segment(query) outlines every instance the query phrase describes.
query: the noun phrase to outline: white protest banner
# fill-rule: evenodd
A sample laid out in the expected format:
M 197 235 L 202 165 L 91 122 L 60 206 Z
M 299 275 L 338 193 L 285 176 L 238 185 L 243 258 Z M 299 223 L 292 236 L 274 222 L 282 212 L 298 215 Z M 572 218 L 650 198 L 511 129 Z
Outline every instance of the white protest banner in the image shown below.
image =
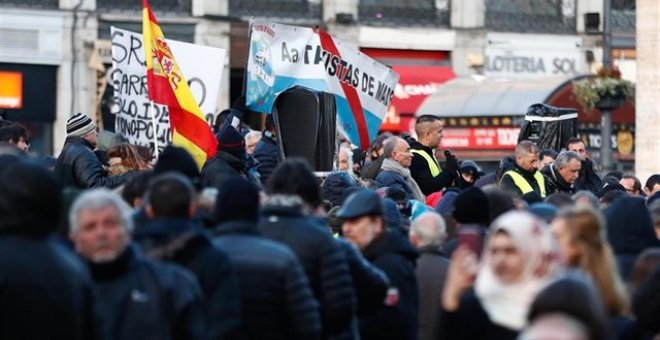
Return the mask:
M 277 96 L 284 91 L 295 86 L 301 86 L 320 91 L 335 94 L 338 117 L 338 126 L 351 142 L 365 149 L 377 134 L 386 113 L 399 77 L 394 71 L 363 54 L 355 46 L 345 43 L 321 30 L 277 24 L 260 21 L 253 21 L 251 27 L 251 35 L 248 59 L 248 70 L 246 86 L 246 106 L 254 111 L 271 113 L 274 102 Z
M 157 104 L 151 105 L 148 96 L 146 70 L 144 59 L 145 54 L 141 34 L 117 28 L 111 26 L 113 71 L 108 72 L 114 92 L 114 103 L 112 113 L 115 114 L 115 132 L 124 137 L 130 144 L 149 146 L 154 156 L 156 149 L 154 140 L 156 138 L 159 150 L 172 143 L 169 116 L 166 106 Z M 216 106 L 227 50 L 211 47 L 192 44 L 166 39 L 182 70 L 187 80 L 193 95 L 206 117 L 208 123 L 212 123 L 216 110 Z M 152 114 L 156 115 L 152 122 Z M 156 126 L 154 137 L 154 122 Z

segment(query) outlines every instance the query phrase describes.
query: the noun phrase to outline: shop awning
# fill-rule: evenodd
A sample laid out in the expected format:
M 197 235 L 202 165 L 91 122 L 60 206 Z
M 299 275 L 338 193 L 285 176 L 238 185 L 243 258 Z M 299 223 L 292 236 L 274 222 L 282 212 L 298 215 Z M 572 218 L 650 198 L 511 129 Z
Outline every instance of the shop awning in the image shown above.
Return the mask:
M 416 112 L 416 116 L 427 115 L 433 115 L 441 117 L 463 117 L 506 116 L 524 115 L 530 105 L 537 103 L 543 103 L 557 90 L 573 79 L 568 77 L 531 79 L 497 79 L 477 77 L 474 78 L 456 78 L 447 82 L 433 94 L 427 97 Z

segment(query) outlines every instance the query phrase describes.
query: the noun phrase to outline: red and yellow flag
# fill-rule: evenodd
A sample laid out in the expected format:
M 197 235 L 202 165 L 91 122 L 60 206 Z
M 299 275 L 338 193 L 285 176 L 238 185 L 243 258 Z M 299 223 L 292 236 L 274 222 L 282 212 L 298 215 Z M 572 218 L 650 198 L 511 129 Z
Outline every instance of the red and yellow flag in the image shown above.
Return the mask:
M 159 24 L 150 7 L 147 0 L 143 0 L 143 36 L 148 85 L 148 96 L 155 103 L 168 106 L 169 111 L 173 145 L 184 147 L 193 157 L 200 169 L 206 160 L 215 155 L 217 147 L 217 141 L 210 127 L 206 121 L 188 86 L 187 82 L 168 45 Z

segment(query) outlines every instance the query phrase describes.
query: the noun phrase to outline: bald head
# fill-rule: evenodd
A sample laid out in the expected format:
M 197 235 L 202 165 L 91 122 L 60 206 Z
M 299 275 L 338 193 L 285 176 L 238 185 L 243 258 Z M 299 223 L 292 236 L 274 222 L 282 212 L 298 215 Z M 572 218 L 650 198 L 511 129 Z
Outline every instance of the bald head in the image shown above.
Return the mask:
M 416 132 L 418 141 L 423 145 L 430 148 L 434 149 L 438 147 L 442 136 L 443 129 L 444 129 L 442 121 L 438 117 L 430 115 L 425 115 L 417 118 L 415 126 L 415 132 Z
M 418 248 L 429 246 L 438 246 L 442 244 L 446 237 L 446 224 L 443 218 L 438 214 L 434 212 L 425 212 L 415 219 L 411 225 L 410 232 L 410 241 Z

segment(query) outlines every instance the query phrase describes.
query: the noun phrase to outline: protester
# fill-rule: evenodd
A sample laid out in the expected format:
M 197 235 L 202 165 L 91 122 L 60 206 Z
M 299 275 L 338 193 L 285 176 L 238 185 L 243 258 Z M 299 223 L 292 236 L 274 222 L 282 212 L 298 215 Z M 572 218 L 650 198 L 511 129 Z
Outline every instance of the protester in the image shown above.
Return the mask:
M 460 188 L 466 188 L 475 184 L 475 183 L 481 176 L 482 171 L 479 167 L 474 161 L 470 160 L 465 160 L 461 163 L 460 174 L 461 172 Z
M 227 122 L 222 127 L 216 137 L 218 143 L 216 155 L 206 161 L 200 173 L 203 186 L 217 187 L 229 177 L 246 175 L 245 162 L 246 157 L 245 140 L 241 135 L 231 124 Z
M 449 263 L 448 258 L 440 248 L 446 237 L 446 227 L 443 218 L 435 212 L 428 212 L 421 215 L 411 224 L 410 235 L 410 242 L 418 249 L 420 256 L 416 263 L 415 271 L 419 289 L 419 307 L 418 340 L 437 340 L 446 338 L 443 332 L 445 327 L 442 322 L 440 302 Z
M 636 176 L 629 174 L 623 176 L 619 182 L 624 188 L 627 194 L 631 196 L 643 196 L 643 193 L 640 180 Z
M 259 215 L 259 195 L 255 186 L 240 177 L 231 177 L 220 187 L 216 202 L 215 219 L 218 223 L 214 230 L 214 243 L 228 254 L 237 276 L 241 309 L 241 326 L 226 339 L 321 339 L 321 318 L 319 312 L 319 305 L 312 292 L 309 282 L 297 257 L 288 247 L 260 236 L 257 226 Z
M 459 247 L 452 256 L 447 279 L 443 292 L 442 305 L 445 314 L 448 334 L 450 339 L 514 339 L 525 326 L 529 307 L 536 295 L 554 275 L 552 263 L 553 255 L 548 245 L 549 241 L 540 221 L 528 213 L 522 212 L 509 212 L 499 217 L 491 226 L 480 269 L 477 264 L 476 254 L 466 246 Z
M 410 167 L 413 156 L 410 147 L 406 141 L 399 137 L 391 137 L 384 142 L 384 154 L 385 158 L 382 163 L 381 170 L 375 180 L 377 187 L 398 187 L 406 192 L 408 200 L 414 199 L 424 203 L 425 197 L 417 183 L 411 175 Z
M 175 263 L 184 267 L 194 274 L 201 287 L 204 298 L 203 302 L 209 324 L 210 339 L 221 339 L 239 325 L 240 308 L 238 298 L 236 279 L 227 254 L 213 245 L 209 236 L 201 230 L 194 219 L 197 207 L 195 200 L 197 194 L 190 180 L 181 174 L 170 172 L 155 177 L 151 182 L 147 192 L 146 214 L 151 219 L 135 232 L 134 238 L 147 256 L 153 259 Z
M 660 242 L 655 235 L 650 215 L 643 198 L 635 197 L 622 197 L 614 202 L 603 211 L 607 222 L 607 237 L 614 253 L 618 268 L 624 280 L 627 281 L 630 277 L 634 263 L 638 255 L 647 248 L 660 247 Z
M 588 190 L 595 194 L 602 188 L 602 183 L 601 179 L 596 172 L 594 162 L 588 156 L 584 142 L 578 138 L 572 138 L 567 143 L 567 150 L 575 153 L 580 157 L 581 165 L 579 176 L 575 183 L 576 190 Z
M 62 186 L 54 175 L 33 162 L 3 156 L 0 168 L 0 335 L 3 339 L 93 339 L 98 337 L 98 325 L 95 320 L 92 284 L 86 269 L 73 252 L 54 241 L 51 234 L 55 229 L 60 213 L 61 195 Z
M 269 177 L 281 160 L 279 149 L 277 143 L 277 131 L 271 115 L 266 116 L 265 129 L 260 140 L 255 147 L 254 156 L 259 162 L 257 170 L 260 175 L 261 181 L 263 184 L 267 183 Z
M 576 192 L 574 184 L 578 178 L 581 165 L 580 159 L 578 155 L 571 151 L 565 151 L 558 155 L 553 163 L 541 169 L 541 173 L 546 176 L 546 182 L 548 190 L 547 194 L 562 193 L 570 195 Z
M 660 192 L 660 174 L 654 174 L 648 178 L 646 182 L 643 190 L 647 197 L 649 197 L 658 192 Z
M 566 340 L 574 338 L 558 336 L 557 332 L 563 332 L 579 330 L 584 333 L 582 339 L 587 340 L 600 340 L 609 338 L 610 332 L 606 314 L 600 299 L 588 281 L 572 277 L 564 277 L 550 284 L 538 294 L 531 305 L 528 318 L 530 325 L 519 339 L 561 339 Z M 574 319 L 579 324 L 574 327 L 567 327 L 567 325 L 557 324 L 557 328 L 553 330 L 548 329 L 549 334 L 544 337 L 530 336 L 535 333 L 533 329 L 537 328 L 542 319 L 553 315 L 560 315 Z M 555 336 L 550 336 L 554 332 Z
M 554 150 L 550 148 L 545 148 L 540 151 L 539 156 L 539 169 L 542 169 L 551 164 L 555 161 L 558 155 L 557 151 Z
M 610 328 L 615 335 L 620 333 L 622 326 L 626 321 L 625 316 L 628 306 L 628 297 L 623 283 L 619 275 L 611 249 L 605 237 L 605 224 L 602 216 L 597 211 L 584 207 L 562 209 L 552 225 L 552 229 L 559 244 L 563 261 L 568 267 L 578 269 L 587 274 L 594 284 L 605 310 L 610 320 Z
M 459 193 L 454 202 L 454 210 L 452 214 L 455 223 L 456 233 L 460 233 L 462 229 L 471 228 L 477 228 L 481 239 L 485 238 L 487 229 L 490 222 L 490 203 L 488 198 L 482 190 L 476 187 L 471 187 Z M 458 246 L 458 238 L 452 238 L 443 244 L 443 251 L 450 258 Z
M 202 295 L 198 284 L 190 272 L 172 265 L 146 260 L 131 244 L 131 237 L 133 226 L 129 207 L 117 194 L 106 189 L 94 189 L 84 193 L 76 199 L 69 214 L 70 224 L 70 235 L 76 250 L 87 262 L 94 281 L 98 300 L 97 306 L 102 324 L 102 334 L 105 339 L 208 339 L 207 323 L 202 304 Z
M 575 204 L 575 205 L 580 206 L 586 206 L 591 208 L 595 210 L 599 210 L 600 204 L 598 198 L 591 191 L 585 190 L 581 190 L 572 195 L 571 198 Z
M 453 156 L 446 157 L 445 168 L 443 171 L 438 163 L 433 150 L 438 148 L 442 137 L 443 125 L 442 121 L 436 116 L 425 115 L 417 118 L 415 125 L 415 130 L 418 140 L 410 145 L 413 156 L 410 167 L 410 171 L 413 178 L 419 186 L 424 195 L 428 195 L 451 186 L 454 181 L 458 178 L 460 173 L 458 163 Z
M 109 177 L 101 161 L 94 152 L 97 145 L 97 133 L 95 123 L 86 115 L 79 113 L 72 116 L 68 119 L 66 128 L 67 136 L 63 149 L 58 158 L 54 171 L 61 179 L 65 186 L 71 186 L 82 189 L 103 187 L 114 188 L 125 183 L 136 174 L 134 173 L 127 173 L 122 175 Z
M 321 186 L 320 191 L 323 200 L 330 202 L 333 207 L 341 205 L 347 196 L 346 193 L 353 188 L 358 188 L 359 186 L 355 179 L 347 173 L 341 171 L 332 173 L 326 177 Z
M 533 192 L 543 199 L 547 196 L 548 190 L 546 182 L 541 172 L 537 171 L 538 163 L 538 155 L 539 151 L 538 146 L 532 142 L 524 140 L 520 142 L 515 149 L 515 161 L 511 170 L 504 172 L 499 183 L 500 188 L 515 193 L 520 196 Z
M 329 228 L 321 228 L 312 220 L 312 216 L 319 208 L 321 201 L 318 185 L 310 167 L 304 159 L 289 158 L 278 165 L 270 177 L 266 187 L 267 197 L 263 204 L 262 215 L 258 228 L 260 233 L 267 238 L 280 242 L 290 247 L 298 257 L 304 269 L 316 298 L 320 302 L 324 337 L 352 338 L 355 331 L 352 327 L 352 323 L 356 304 L 354 291 L 345 254 L 333 238 Z
M 245 136 L 246 153 L 250 155 L 253 155 L 255 149 L 257 144 L 260 140 L 262 136 L 262 133 L 258 131 L 249 131 Z
M 353 165 L 352 160 L 352 155 L 353 157 L 352 151 L 349 146 L 341 145 L 339 149 L 337 162 L 338 164 L 338 170 L 347 173 L 351 173 Z
M 29 141 L 28 132 L 26 128 L 22 125 L 18 123 L 12 123 L 7 125 L 0 128 L 0 144 L 5 143 L 13 145 L 21 151 L 21 152 L 26 153 L 29 151 Z
M 359 248 L 367 259 L 386 273 L 390 280 L 391 287 L 388 292 L 388 297 L 385 304 L 371 314 L 360 317 L 359 322 L 360 338 L 365 340 L 374 339 L 417 339 L 418 311 L 418 289 L 414 269 L 417 253 L 408 240 L 397 231 L 387 230 L 384 215 L 384 203 L 377 193 L 368 189 L 363 189 L 350 195 L 336 215 L 344 220 L 342 229 L 345 238 Z

